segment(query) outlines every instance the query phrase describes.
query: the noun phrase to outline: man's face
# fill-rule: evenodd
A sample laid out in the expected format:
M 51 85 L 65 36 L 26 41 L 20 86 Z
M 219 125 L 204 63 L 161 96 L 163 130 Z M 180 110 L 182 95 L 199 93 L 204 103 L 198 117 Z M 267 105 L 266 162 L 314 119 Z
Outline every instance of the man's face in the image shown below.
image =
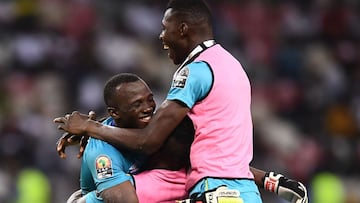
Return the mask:
M 170 8 L 165 11 L 164 16 L 162 20 L 162 30 L 159 36 L 160 40 L 162 40 L 164 50 L 168 50 L 168 54 L 169 58 L 173 61 L 173 63 L 177 65 L 183 62 L 189 53 L 187 53 L 186 40 L 186 36 L 182 31 L 181 27 L 183 24 L 177 17 L 176 13 L 173 12 L 171 8 Z
M 117 88 L 117 94 L 115 100 L 115 102 L 119 105 L 115 106 L 116 116 L 112 115 L 115 119 L 117 123 L 118 127 L 131 128 L 144 128 L 149 122 L 153 114 L 156 107 L 152 92 L 149 88 L 143 81 L 139 80 L 139 81 L 127 83 L 120 84 Z

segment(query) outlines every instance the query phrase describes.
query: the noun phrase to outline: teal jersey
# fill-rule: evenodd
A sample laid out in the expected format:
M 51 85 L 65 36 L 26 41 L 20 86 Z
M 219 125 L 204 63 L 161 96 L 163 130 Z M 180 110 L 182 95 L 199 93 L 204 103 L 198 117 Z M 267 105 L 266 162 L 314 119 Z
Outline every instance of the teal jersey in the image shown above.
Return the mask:
M 101 192 L 106 189 L 122 183 L 126 181 L 130 181 L 133 183 L 132 177 L 129 173 L 136 167 L 135 165 L 136 161 L 134 156 L 129 152 L 121 152 L 113 146 L 106 142 L 98 139 L 93 138 L 89 138 L 88 143 L 86 147 L 83 155 L 80 176 L 80 184 L 83 194 L 89 193 L 86 200 L 87 203 L 94 203 L 99 201 L 102 202 L 102 199 L 98 197 Z M 104 121 L 103 124 L 114 126 L 114 121 L 110 117 Z

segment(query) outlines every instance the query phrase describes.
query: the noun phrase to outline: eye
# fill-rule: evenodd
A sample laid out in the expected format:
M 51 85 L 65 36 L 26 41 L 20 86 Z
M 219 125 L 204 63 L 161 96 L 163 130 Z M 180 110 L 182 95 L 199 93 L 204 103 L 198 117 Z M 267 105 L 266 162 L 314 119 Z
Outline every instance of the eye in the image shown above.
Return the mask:
M 139 108 L 141 106 L 141 102 L 139 101 L 134 102 L 131 106 L 133 108 Z

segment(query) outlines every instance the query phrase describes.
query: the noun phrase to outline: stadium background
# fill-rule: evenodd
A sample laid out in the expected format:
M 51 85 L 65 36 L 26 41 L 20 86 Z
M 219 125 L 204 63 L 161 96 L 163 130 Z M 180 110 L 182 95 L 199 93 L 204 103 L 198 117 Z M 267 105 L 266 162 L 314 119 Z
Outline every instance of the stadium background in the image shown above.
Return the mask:
M 161 29 L 161 21 L 166 0 L 98 0 L 0 0 L 0 6 L 0 203 L 63 203 L 72 192 L 78 188 L 78 177 L 80 162 L 76 157 L 77 147 L 67 148 L 68 158 L 61 161 L 55 150 L 55 142 L 61 134 L 52 122 L 53 118 L 75 110 L 86 113 L 91 109 L 105 116 L 101 90 L 106 79 L 119 72 L 135 72 L 145 79 L 154 91 L 158 106 L 163 99 L 168 89 L 174 67 L 161 46 L 158 36 Z M 248 73 L 252 84 L 255 137 L 255 153 L 253 165 L 263 169 L 277 171 L 306 183 L 313 203 L 360 203 L 360 67 L 360 2 L 355 0 L 336 1 L 326 0 L 289 0 L 219 1 L 211 0 L 211 4 L 215 15 L 215 29 L 217 40 L 240 60 Z M 282 203 L 281 199 L 262 191 L 265 203 Z M 35 201 L 28 198 L 40 198 Z

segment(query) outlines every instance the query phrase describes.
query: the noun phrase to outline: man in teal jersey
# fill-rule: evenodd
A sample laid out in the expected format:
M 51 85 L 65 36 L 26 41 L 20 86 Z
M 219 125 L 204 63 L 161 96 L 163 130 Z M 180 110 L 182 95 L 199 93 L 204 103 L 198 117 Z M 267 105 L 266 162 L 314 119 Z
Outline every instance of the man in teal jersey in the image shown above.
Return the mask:
M 143 157 L 125 149 L 119 150 L 106 142 L 95 138 L 90 138 L 86 146 L 82 159 L 80 178 L 81 193 L 77 192 L 69 198 L 68 202 L 79 203 L 84 202 L 88 203 L 113 202 L 172 202 L 186 197 L 184 185 L 186 175 L 185 171 L 188 164 L 188 160 L 189 152 L 184 151 L 183 147 L 189 149 L 192 141 L 192 137 L 194 129 L 191 121 L 187 116 L 173 132 L 167 141 L 167 144 L 156 153 L 148 157 Z M 110 116 L 101 123 L 108 126 L 128 128 L 144 128 L 150 120 L 156 107 L 151 91 L 144 81 L 134 74 L 123 73 L 112 77 L 106 84 L 104 90 L 104 99 Z M 144 177 L 143 173 L 137 175 L 140 170 L 149 170 Z M 159 189 L 156 195 L 153 195 L 153 189 Z M 138 182 L 141 185 L 135 190 L 134 186 Z M 152 186 L 146 190 L 146 185 Z M 152 179 L 151 176 L 156 176 L 156 179 Z M 178 179 L 178 182 L 172 178 Z

